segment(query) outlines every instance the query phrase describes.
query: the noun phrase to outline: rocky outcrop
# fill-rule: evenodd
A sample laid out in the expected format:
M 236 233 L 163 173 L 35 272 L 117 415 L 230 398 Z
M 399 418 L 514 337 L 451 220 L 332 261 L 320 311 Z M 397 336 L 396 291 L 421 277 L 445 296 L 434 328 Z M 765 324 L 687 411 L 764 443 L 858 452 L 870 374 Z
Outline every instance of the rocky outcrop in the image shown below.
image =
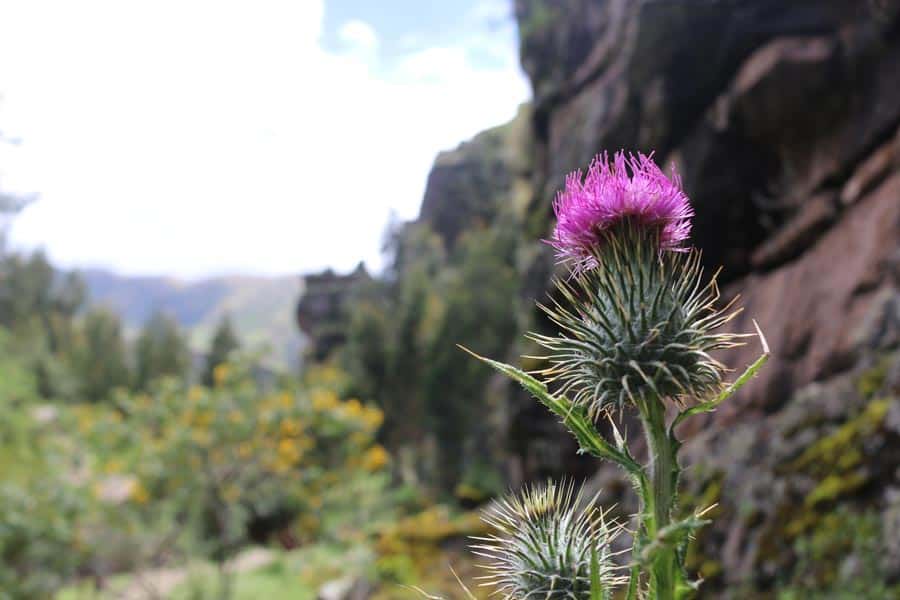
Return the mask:
M 798 257 L 768 272 L 753 273 L 732 285 L 728 290 L 741 293 L 744 312 L 735 323 L 736 329 L 753 330 L 749 318 L 756 318 L 767 333 L 774 355 L 766 370 L 747 386 L 737 402 L 723 408 L 715 417 L 723 427 L 750 411 L 760 414 L 771 412 L 783 406 L 794 389 L 812 382 L 823 380 L 853 367 L 865 357 L 897 347 L 900 342 L 900 174 L 898 170 L 847 210 Z M 751 361 L 756 348 L 748 346 L 729 357 L 736 366 Z
M 361 262 L 355 270 L 346 275 L 340 275 L 330 269 L 304 277 L 304 291 L 296 307 L 296 317 L 299 328 L 310 339 L 307 348 L 308 359 L 317 362 L 326 359 L 334 349 L 345 343 L 348 320 L 345 307 L 352 297 L 355 289 L 371 279 L 364 266 Z
M 446 247 L 452 247 L 459 234 L 465 230 L 490 225 L 504 209 L 523 205 L 523 199 L 529 198 L 527 182 L 530 176 L 530 104 L 522 105 L 515 119 L 508 124 L 485 131 L 451 151 L 442 152 L 437 157 L 429 174 L 418 222 L 426 224 L 443 238 Z
M 896 581 L 900 574 L 900 553 L 893 530 L 881 530 L 897 520 L 900 510 L 900 354 L 894 352 L 872 358 L 851 371 L 797 388 L 778 410 L 762 418 L 737 418 L 727 426 L 708 427 L 696 434 L 685 453 L 690 466 L 684 492 L 687 500 L 704 504 L 719 503 L 712 514 L 712 524 L 700 533 L 690 567 L 715 582 L 706 592 L 707 597 L 753 598 L 752 592 L 771 589 L 774 585 L 804 578 L 825 585 L 844 575 L 859 577 L 860 560 L 871 561 L 880 579 Z M 878 524 L 877 534 L 864 531 L 866 518 Z M 797 555 L 813 543 L 818 557 Z M 848 595 L 840 597 L 886 598 L 890 595 Z M 798 565 L 798 557 L 813 561 Z M 876 538 L 875 547 L 862 548 Z M 717 584 L 728 584 L 722 592 Z M 865 549 L 873 555 L 860 555 Z

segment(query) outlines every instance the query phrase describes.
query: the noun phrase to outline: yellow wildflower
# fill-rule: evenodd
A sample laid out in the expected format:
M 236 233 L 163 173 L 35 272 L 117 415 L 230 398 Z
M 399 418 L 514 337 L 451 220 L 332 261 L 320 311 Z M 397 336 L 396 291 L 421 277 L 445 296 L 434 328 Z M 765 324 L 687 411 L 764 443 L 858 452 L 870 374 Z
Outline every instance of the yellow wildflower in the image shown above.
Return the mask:
M 302 428 L 299 422 L 294 419 L 287 418 L 282 421 L 280 425 L 280 429 L 282 436 L 292 437 L 297 435 L 301 432 Z
M 278 453 L 280 460 L 292 466 L 294 464 L 300 459 L 302 453 L 300 448 L 291 439 L 282 439 L 278 445 Z
M 282 407 L 287 408 L 292 407 L 294 403 L 294 399 L 293 395 L 288 392 L 284 392 L 278 395 L 278 402 Z
M 230 373 L 230 366 L 226 363 L 222 363 L 214 367 L 213 372 L 213 380 L 215 386 L 219 386 L 225 383 Z
M 143 486 L 141 482 L 136 482 L 131 488 L 129 496 L 132 501 L 138 504 L 146 504 L 149 500 L 149 494 L 145 487 Z
M 374 430 L 378 429 L 383 422 L 384 416 L 383 412 L 379 409 L 375 407 L 368 407 L 362 417 L 365 424 L 369 429 Z
M 378 443 L 365 452 L 362 461 L 363 468 L 369 471 L 376 471 L 381 469 L 387 465 L 390 460 L 390 456 L 386 449 Z
M 214 418 L 212 411 L 208 410 L 202 410 L 196 414 L 194 418 L 194 422 L 198 427 L 205 428 L 209 426 L 212 422 Z
M 322 411 L 332 409 L 341 403 L 334 392 L 321 390 L 318 390 L 312 393 L 312 402 L 314 409 Z
M 345 402 L 344 409 L 347 415 L 353 417 L 358 417 L 362 415 L 364 411 L 362 404 L 357 399 L 353 398 Z

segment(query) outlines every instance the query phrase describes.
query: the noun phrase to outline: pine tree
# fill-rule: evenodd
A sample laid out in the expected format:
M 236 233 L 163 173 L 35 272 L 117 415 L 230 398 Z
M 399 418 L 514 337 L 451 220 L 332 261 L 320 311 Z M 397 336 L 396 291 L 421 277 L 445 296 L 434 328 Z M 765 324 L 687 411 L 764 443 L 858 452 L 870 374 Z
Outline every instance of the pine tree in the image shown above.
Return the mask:
M 183 377 L 188 374 L 190 367 L 190 353 L 186 342 L 175 321 L 163 313 L 157 312 L 146 322 L 136 343 L 136 370 L 135 387 L 139 390 L 146 390 L 153 381 L 163 376 Z
M 129 367 L 126 362 L 125 348 L 119 319 L 116 315 L 104 309 L 94 309 L 85 316 L 83 327 L 83 342 L 75 353 L 76 371 L 80 380 L 81 393 L 88 401 L 98 401 L 106 399 L 115 388 L 127 386 L 130 379 Z
M 226 314 L 219 323 L 211 342 L 203 378 L 203 383 L 208 386 L 213 386 L 215 382 L 214 372 L 216 367 L 227 362 L 231 353 L 239 349 L 240 345 L 239 339 L 233 328 L 230 316 Z

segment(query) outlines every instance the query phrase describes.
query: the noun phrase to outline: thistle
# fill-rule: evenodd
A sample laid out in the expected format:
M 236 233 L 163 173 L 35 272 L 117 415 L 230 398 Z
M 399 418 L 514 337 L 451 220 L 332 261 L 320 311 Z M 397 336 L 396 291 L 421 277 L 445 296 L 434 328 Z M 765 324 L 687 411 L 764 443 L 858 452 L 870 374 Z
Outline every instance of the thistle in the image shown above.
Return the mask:
M 725 367 L 709 355 L 711 351 L 732 346 L 738 336 L 714 332 L 737 313 L 716 307 L 719 295 L 714 276 L 704 285 L 699 252 L 683 247 L 690 231 L 693 213 L 676 171 L 668 178 L 648 156 L 617 153 L 611 163 L 605 154 L 594 159 L 584 179 L 580 171 L 570 175 L 554 203 L 557 223 L 551 243 L 556 248 L 559 261 L 573 264 L 572 278 L 554 282 L 562 300 L 540 308 L 561 328 L 560 336 L 530 336 L 551 353 L 544 357 L 552 366 L 540 371 L 547 382 L 560 382 L 559 394 L 572 394 L 572 402 L 587 409 L 592 418 L 611 406 L 621 408 L 628 399 L 633 405 L 651 397 L 681 400 L 706 396 L 721 387 Z
M 701 398 L 720 390 L 726 369 L 710 352 L 736 345 L 739 335 L 715 331 L 740 312 L 718 307 L 719 293 L 715 276 L 704 284 L 699 251 L 659 252 L 666 247 L 662 240 L 663 227 L 642 225 L 629 215 L 598 234 L 598 245 L 592 249 L 591 260 L 596 266 L 576 272 L 569 280 L 557 279 L 554 284 L 561 298 L 539 307 L 562 329 L 558 336 L 533 334 L 529 336 L 551 353 L 543 357 L 551 366 L 538 372 L 549 382 L 559 382 L 559 394 L 570 394 L 574 403 L 587 409 L 593 419 L 610 407 L 621 408 L 628 401 L 635 405 L 650 397 L 675 400 L 681 405 L 690 398 Z
M 498 501 L 482 518 L 499 533 L 489 537 L 475 538 L 479 543 L 473 546 L 474 553 L 490 561 L 484 567 L 490 574 L 480 578 L 483 585 L 493 586 L 496 593 L 506 600 L 532 598 L 544 600 L 590 600 L 609 597 L 610 591 L 624 581 L 616 574 L 617 568 L 612 562 L 611 544 L 620 531 L 619 527 L 607 523 L 603 510 L 596 506 L 595 499 L 585 502 L 581 489 L 576 493 L 573 483 L 549 483 L 527 489 L 519 495 Z M 601 596 L 592 596 L 592 568 L 595 589 L 603 592 Z
M 509 365 L 477 357 L 517 381 L 564 422 L 585 452 L 621 465 L 634 485 L 641 502 L 626 599 L 672 600 L 689 596 L 698 584 L 690 581 L 682 563 L 693 532 L 704 524 L 704 507 L 696 507 L 689 518 L 674 521 L 680 468 L 677 457 L 681 443 L 676 437 L 676 428 L 686 417 L 713 410 L 756 374 L 768 358 L 768 346 L 757 326 L 764 354 L 730 385 L 725 383 L 726 368 L 709 353 L 737 345 L 744 335 L 717 331 L 737 314 L 731 303 L 721 309 L 715 275 L 704 283 L 699 252 L 685 246 L 694 214 L 676 172 L 667 177 L 648 156 L 616 154 L 611 163 L 605 153 L 594 160 L 584 177 L 580 171 L 570 175 L 554 203 L 557 225 L 549 242 L 556 250 L 558 261 L 570 267 L 569 277 L 555 281 L 558 297 L 541 307 L 561 331 L 556 335 L 529 335 L 550 353 L 540 358 L 549 364 L 536 372 L 542 380 Z M 596 542 L 587 530 L 573 514 L 563 511 L 564 518 L 548 519 L 535 506 L 566 504 L 540 501 L 548 493 L 531 491 L 523 501 L 510 503 L 493 519 L 508 535 L 480 548 L 485 555 L 495 558 L 488 581 L 497 583 L 507 598 L 599 598 L 596 585 L 591 595 L 579 596 L 584 581 L 579 561 L 553 562 L 563 549 L 584 555 L 583 547 L 597 549 Z M 600 414 L 627 409 L 637 412 L 650 453 L 647 465 L 640 464 L 631 453 L 624 435 L 610 418 L 611 441 L 599 433 L 595 424 Z M 552 573 L 554 584 L 568 586 L 560 596 L 547 583 Z M 565 536 L 548 523 L 566 523 Z M 673 419 L 666 418 L 668 407 L 678 409 Z

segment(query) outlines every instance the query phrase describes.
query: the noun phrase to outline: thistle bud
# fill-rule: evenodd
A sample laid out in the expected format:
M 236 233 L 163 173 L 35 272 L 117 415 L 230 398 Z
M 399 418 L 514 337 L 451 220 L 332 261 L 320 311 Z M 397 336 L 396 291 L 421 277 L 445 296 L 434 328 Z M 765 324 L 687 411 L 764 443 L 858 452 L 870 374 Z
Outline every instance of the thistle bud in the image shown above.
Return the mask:
M 558 222 L 552 243 L 561 261 L 574 263 L 572 277 L 555 282 L 560 298 L 541 308 L 561 329 L 560 336 L 533 335 L 529 336 L 551 352 L 545 357 L 552 365 L 541 372 L 548 382 L 558 382 L 560 391 L 594 416 L 609 408 L 654 397 L 681 400 L 688 397 L 701 398 L 721 388 L 725 369 L 709 352 L 736 345 L 737 336 L 714 331 L 737 314 L 717 307 L 719 293 L 714 276 L 704 284 L 699 252 L 684 247 L 693 214 L 676 173 L 669 180 L 647 156 L 627 159 L 619 153 L 611 166 L 604 158 L 594 161 L 583 183 L 580 172 L 572 175 L 555 203 Z
M 480 542 L 473 546 L 473 552 L 490 561 L 482 567 L 491 573 L 481 578 L 482 585 L 493 586 L 496 594 L 507 600 L 530 598 L 545 600 L 591 600 L 591 562 L 596 559 L 595 578 L 606 598 L 610 590 L 623 583 L 623 578 L 616 575 L 616 567 L 612 561 L 611 543 L 619 532 L 619 527 L 608 525 L 604 513 L 593 501 L 585 502 L 582 491 L 576 493 L 573 483 L 556 484 L 549 483 L 527 489 L 519 495 L 498 501 L 484 516 L 484 520 L 496 530 L 497 534 L 484 538 L 474 538 Z

